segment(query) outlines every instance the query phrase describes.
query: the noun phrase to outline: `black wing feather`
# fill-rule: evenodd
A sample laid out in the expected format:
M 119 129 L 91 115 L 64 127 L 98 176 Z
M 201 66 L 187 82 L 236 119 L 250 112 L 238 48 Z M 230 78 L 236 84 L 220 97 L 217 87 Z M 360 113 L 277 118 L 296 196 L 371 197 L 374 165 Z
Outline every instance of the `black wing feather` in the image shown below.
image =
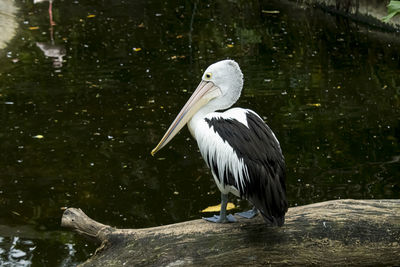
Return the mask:
M 243 159 L 248 171 L 250 181 L 245 181 L 244 188 L 237 184 L 230 171 L 224 174 L 224 177 L 217 177 L 226 185 L 230 185 L 237 188 L 241 197 L 245 198 L 252 202 L 261 213 L 266 221 L 279 226 L 283 225 L 284 221 L 284 216 L 288 208 L 288 204 L 286 198 L 285 173 L 285 163 L 280 146 L 271 130 L 260 117 L 251 111 L 246 112 L 248 127 L 237 120 L 218 117 L 211 118 L 206 120 L 210 127 L 225 141 L 231 146 L 236 153 L 239 159 Z M 208 158 L 206 161 L 215 174 L 218 174 L 218 167 L 215 162 L 210 162 Z

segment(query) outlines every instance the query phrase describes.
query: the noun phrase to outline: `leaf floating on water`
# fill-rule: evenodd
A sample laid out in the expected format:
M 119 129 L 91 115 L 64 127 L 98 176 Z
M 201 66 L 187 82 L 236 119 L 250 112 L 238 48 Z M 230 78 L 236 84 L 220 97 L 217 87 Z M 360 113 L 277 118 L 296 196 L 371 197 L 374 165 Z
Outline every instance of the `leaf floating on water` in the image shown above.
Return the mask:
M 35 135 L 37 136 L 33 136 L 32 138 L 39 139 L 41 139 L 45 137 L 42 135 Z
M 319 107 L 322 105 L 319 103 L 307 103 L 307 106 Z
M 91 14 L 90 14 L 86 17 L 89 18 L 93 18 L 97 15 Z
M 221 208 L 221 204 L 213 206 L 210 206 L 200 212 L 206 213 L 207 212 L 219 212 Z M 233 203 L 229 202 L 227 204 L 227 208 L 225 209 L 230 210 L 235 208 L 235 205 Z
M 30 29 L 28 30 L 37 30 L 40 28 L 37 26 L 33 26 L 28 28 Z
M 173 60 L 178 59 L 182 59 L 186 57 L 184 55 L 178 56 L 174 55 L 176 56 L 171 56 L 169 59 Z

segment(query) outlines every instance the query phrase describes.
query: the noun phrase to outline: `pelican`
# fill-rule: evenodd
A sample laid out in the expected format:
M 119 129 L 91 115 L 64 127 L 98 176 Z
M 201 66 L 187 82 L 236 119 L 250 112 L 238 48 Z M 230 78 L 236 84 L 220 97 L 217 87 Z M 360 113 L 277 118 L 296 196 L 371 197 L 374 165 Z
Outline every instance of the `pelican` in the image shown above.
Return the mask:
M 241 217 L 251 218 L 257 215 L 259 211 L 267 224 L 281 227 L 284 223 L 284 217 L 288 207 L 286 197 L 285 174 L 285 163 L 279 143 L 275 135 L 259 115 L 250 109 L 236 108 L 228 109 L 239 99 L 243 86 L 243 75 L 238 64 L 232 60 L 222 60 L 211 65 L 206 69 L 197 88 L 174 120 L 161 140 L 151 153 L 153 155 L 171 141 L 176 134 L 187 124 L 190 132 L 197 142 L 201 154 L 211 171 L 217 186 L 221 192 L 221 205 L 220 214 L 209 218 L 202 218 L 208 221 L 218 223 L 236 222 L 235 216 L 226 214 L 226 209 L 229 193 L 248 200 L 255 206 L 249 211 L 238 213 Z M 216 111 L 227 110 L 223 112 Z

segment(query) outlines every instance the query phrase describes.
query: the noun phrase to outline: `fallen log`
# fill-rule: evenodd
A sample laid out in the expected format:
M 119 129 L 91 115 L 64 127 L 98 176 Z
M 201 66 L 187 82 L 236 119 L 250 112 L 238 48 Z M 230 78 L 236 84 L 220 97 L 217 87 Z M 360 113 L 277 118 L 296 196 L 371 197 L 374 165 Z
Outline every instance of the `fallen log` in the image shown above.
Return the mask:
M 314 204 L 290 208 L 283 227 L 267 227 L 259 216 L 251 220 L 239 219 L 237 223 L 225 224 L 215 224 L 200 220 L 196 220 L 158 227 L 141 229 L 118 229 L 97 222 L 88 217 L 80 209 L 70 208 L 63 213 L 61 225 L 102 244 L 93 257 L 80 265 L 83 266 L 136 266 L 141 265 L 174 266 L 257 265 L 346 265 L 361 265 L 376 266 L 400 264 L 400 200 L 334 200 Z

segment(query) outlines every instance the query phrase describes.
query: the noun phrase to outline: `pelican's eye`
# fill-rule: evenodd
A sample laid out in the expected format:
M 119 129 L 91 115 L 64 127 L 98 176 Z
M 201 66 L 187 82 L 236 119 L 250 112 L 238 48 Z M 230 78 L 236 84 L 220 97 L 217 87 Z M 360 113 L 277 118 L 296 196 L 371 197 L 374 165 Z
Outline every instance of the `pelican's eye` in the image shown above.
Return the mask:
M 206 73 L 205 76 L 205 78 L 209 80 L 210 78 L 211 80 L 212 74 L 210 73 Z

